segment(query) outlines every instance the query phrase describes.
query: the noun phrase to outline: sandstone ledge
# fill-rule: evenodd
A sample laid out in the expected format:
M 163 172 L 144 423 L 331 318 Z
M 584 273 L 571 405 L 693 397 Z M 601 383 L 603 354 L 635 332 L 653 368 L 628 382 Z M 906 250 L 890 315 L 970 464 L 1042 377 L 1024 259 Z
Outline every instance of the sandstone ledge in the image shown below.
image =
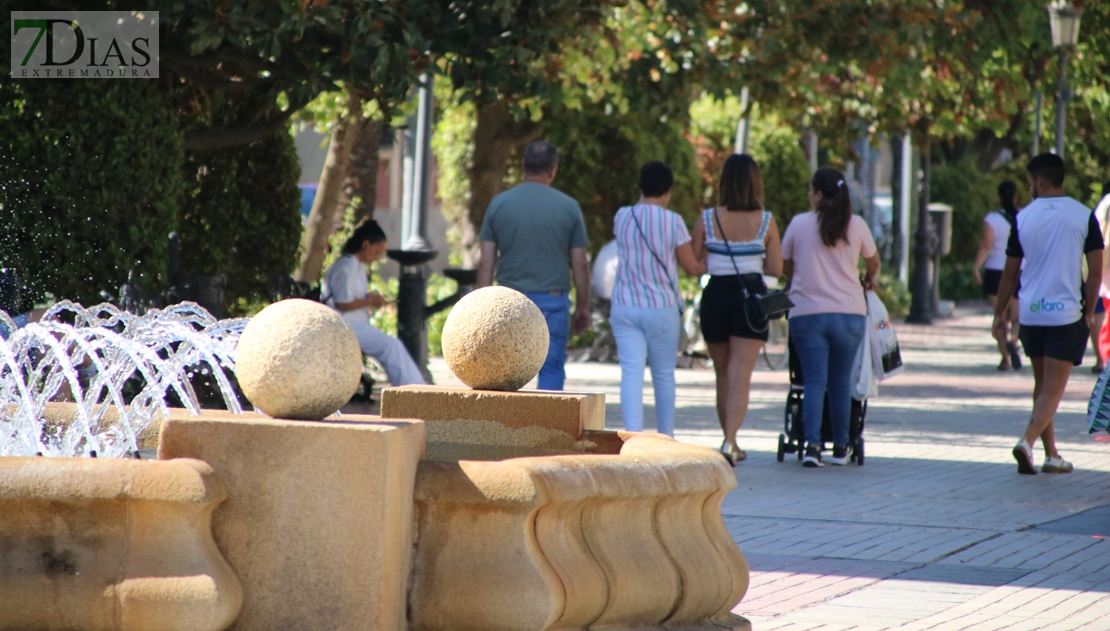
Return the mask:
M 746 561 L 724 527 L 719 507 L 725 494 L 736 485 L 734 474 L 718 453 L 655 435 L 619 433 L 623 445 L 618 455 L 573 455 L 514 459 L 500 462 L 422 462 L 416 476 L 416 498 L 418 532 L 410 596 L 411 628 L 417 631 L 516 631 L 597 627 L 628 628 L 748 628 L 747 621 L 730 613 L 747 590 L 749 576 Z

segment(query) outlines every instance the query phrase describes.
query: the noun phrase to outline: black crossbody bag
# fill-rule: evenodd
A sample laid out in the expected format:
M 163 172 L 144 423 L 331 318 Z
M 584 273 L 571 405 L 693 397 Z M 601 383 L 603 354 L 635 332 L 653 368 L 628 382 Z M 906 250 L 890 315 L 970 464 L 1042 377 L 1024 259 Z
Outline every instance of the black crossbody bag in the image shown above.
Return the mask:
M 736 272 L 744 297 L 744 310 L 748 325 L 754 331 L 760 333 L 766 331 L 769 325 L 769 320 L 782 318 L 794 305 L 783 290 L 770 290 L 762 294 L 753 294 L 749 292 L 739 272 L 728 240 L 724 232 L 716 209 L 713 209 L 714 218 L 717 224 L 719 233 L 729 252 L 729 257 Z M 754 326 L 753 321 L 764 323 L 760 329 Z

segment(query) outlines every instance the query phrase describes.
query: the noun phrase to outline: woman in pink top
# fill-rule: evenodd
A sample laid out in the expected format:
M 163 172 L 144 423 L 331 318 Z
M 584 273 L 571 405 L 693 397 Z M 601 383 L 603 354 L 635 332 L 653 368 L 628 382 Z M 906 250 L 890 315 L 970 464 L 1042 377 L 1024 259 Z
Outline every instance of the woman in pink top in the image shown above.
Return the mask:
M 803 419 L 807 446 L 802 464 L 806 467 L 823 467 L 821 429 L 824 400 L 827 391 L 834 446 L 832 464 L 843 465 L 849 461 L 848 431 L 852 367 L 866 328 L 866 300 L 863 288 L 875 290 L 880 263 L 874 240 L 865 222 L 853 214 L 847 184 L 840 172 L 830 168 L 821 168 L 814 174 L 809 187 L 809 201 L 814 210 L 794 217 L 784 235 L 782 243 L 784 274 L 788 280 L 787 292 L 794 305 L 790 312 L 790 337 L 800 359 L 804 384 Z M 858 264 L 861 257 L 865 260 L 866 273 L 861 287 Z

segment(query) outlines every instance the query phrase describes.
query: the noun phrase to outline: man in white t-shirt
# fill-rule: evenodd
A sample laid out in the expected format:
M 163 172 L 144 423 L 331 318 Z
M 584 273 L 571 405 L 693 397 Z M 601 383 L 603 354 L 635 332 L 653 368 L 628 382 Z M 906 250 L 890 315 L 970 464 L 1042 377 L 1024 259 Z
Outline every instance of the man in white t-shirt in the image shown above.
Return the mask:
M 1064 194 L 1063 187 L 1065 172 L 1063 160 L 1059 156 L 1045 153 L 1033 158 L 1027 166 L 1027 177 L 1033 201 L 1019 213 L 1007 247 L 1007 259 L 1000 284 L 992 330 L 996 339 L 1003 339 L 1008 329 L 1006 309 L 1020 278 L 1019 305 L 1020 339 L 1027 355 L 1031 358 L 1035 379 L 1033 412 L 1025 434 L 1012 451 L 1021 474 L 1034 474 L 1038 472 L 1033 463 L 1032 446 L 1040 437 L 1045 453 L 1043 473 L 1066 473 L 1072 470 L 1072 464 L 1062 459 L 1056 448 L 1053 421 L 1073 366 L 1080 365 L 1085 352 L 1101 280 L 1104 244 L 1098 223 L 1090 209 Z M 1084 287 L 1082 276 L 1082 264 L 1085 255 L 1090 274 Z

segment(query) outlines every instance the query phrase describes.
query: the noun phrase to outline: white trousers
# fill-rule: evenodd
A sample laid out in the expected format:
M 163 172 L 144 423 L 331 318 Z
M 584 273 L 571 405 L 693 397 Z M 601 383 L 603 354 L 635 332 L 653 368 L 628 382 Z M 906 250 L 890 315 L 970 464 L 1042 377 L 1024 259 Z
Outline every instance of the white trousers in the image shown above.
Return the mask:
M 427 383 L 405 347 L 399 340 L 380 331 L 363 319 L 344 318 L 354 331 L 363 354 L 371 356 L 385 367 L 389 381 L 392 386 Z

